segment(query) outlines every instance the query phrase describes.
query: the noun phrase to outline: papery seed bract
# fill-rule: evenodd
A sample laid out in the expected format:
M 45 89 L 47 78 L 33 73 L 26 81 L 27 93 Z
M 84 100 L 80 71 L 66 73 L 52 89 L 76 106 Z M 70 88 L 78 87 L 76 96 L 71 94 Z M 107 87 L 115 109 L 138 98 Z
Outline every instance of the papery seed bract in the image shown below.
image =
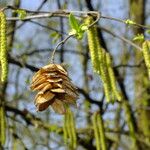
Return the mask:
M 63 101 L 56 99 L 55 100 L 51 105 L 55 112 L 59 113 L 60 114 L 65 114 L 66 111 L 65 108 Z
M 65 93 L 65 90 L 60 88 L 55 88 L 57 89 L 51 89 L 51 92 L 58 93 Z

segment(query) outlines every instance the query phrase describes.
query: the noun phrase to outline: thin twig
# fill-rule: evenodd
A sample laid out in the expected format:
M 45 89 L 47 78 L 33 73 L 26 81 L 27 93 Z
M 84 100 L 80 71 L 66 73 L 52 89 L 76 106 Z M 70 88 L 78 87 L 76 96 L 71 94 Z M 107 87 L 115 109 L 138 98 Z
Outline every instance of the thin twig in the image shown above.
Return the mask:
M 22 27 L 26 22 L 25 20 L 23 23 L 22 23 L 18 26 L 14 28 L 14 29 L 8 33 L 7 32 L 7 36 L 11 35 L 14 31 L 13 30 L 17 30 L 18 29 Z M 40 10 L 46 2 L 48 0 L 44 0 L 38 7 L 36 11 L 40 11 Z
M 56 17 L 69 17 L 67 16 L 71 13 L 72 13 L 76 14 L 74 15 L 78 17 L 83 17 L 84 14 L 84 17 L 90 14 L 91 15 L 97 16 L 97 19 L 92 23 L 94 24 L 98 21 L 100 17 L 100 13 L 96 11 L 76 11 L 60 10 L 52 12 L 35 11 L 30 11 L 22 8 L 20 9 L 23 10 L 27 12 L 28 13 L 35 13 L 33 14 L 29 14 L 31 15 L 27 16 L 23 19 L 22 20 L 22 21 L 33 19 L 46 18 L 53 17 L 51 16 Z M 21 20 L 19 17 L 11 17 L 6 19 L 8 20 L 6 21 L 10 21 Z M 10 8 L 15 9 L 17 9 L 11 6 L 8 6 L 2 9 Z M 81 16 L 76 15 L 78 14 Z
M 122 36 L 116 34 L 108 29 L 101 27 L 102 30 L 108 33 L 121 40 L 125 42 L 139 50 L 142 51 L 142 48 L 137 45 L 131 41 Z
M 53 51 L 51 58 L 51 63 L 54 63 L 54 56 L 56 51 L 59 46 L 63 44 L 70 38 L 74 36 L 74 34 L 67 36 L 65 39 L 59 42 Z
M 131 68 L 136 68 L 141 66 L 144 61 L 143 58 L 139 63 L 134 65 L 130 64 L 122 64 L 114 66 L 114 68 L 126 67 Z
M 107 16 L 105 16 L 101 15 L 101 18 L 108 19 L 108 20 L 112 20 L 126 24 L 127 24 L 126 21 L 127 20 L 124 20 L 120 19 Z M 135 24 L 130 24 L 130 25 L 138 27 L 145 29 L 150 29 L 150 26 L 147 26 L 139 24 L 135 22 L 133 23 Z
M 35 21 L 30 20 L 29 22 L 33 23 L 34 24 L 38 25 L 47 29 L 52 30 L 60 34 L 68 35 L 66 32 L 60 31 L 56 29 L 45 25 Z
M 90 28 L 99 21 L 101 16 L 99 12 L 95 12 L 95 13 L 97 17 L 95 21 L 93 23 L 88 26 L 88 28 Z

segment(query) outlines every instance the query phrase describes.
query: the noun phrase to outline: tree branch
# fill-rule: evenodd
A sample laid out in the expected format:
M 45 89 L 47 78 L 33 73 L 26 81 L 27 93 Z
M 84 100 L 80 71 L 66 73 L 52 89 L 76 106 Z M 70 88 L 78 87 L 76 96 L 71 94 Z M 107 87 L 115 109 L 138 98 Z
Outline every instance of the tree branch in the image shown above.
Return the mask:
M 101 27 L 102 30 L 106 32 L 119 39 L 127 43 L 137 49 L 141 51 L 142 51 L 142 48 L 135 44 L 129 40 L 119 35 L 118 35 L 111 31 L 105 28 Z
M 30 70 L 35 72 L 39 70 L 38 68 L 33 66 L 26 63 L 23 63 L 18 60 L 17 60 L 14 58 L 10 57 L 10 56 L 9 54 L 8 61 L 8 62 L 16 65 L 20 67 L 25 67 L 29 69 L 30 69 Z

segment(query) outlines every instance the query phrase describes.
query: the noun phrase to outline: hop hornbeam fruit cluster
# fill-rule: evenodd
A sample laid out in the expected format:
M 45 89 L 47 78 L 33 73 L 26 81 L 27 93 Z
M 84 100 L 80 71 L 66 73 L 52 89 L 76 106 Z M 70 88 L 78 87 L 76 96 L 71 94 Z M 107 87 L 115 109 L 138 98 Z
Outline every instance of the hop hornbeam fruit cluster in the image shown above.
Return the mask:
M 38 111 L 42 111 L 46 109 L 51 105 L 55 112 L 62 114 L 65 114 L 66 110 L 66 105 L 75 105 L 76 107 L 76 101 L 78 97 L 77 88 L 72 84 L 70 78 L 69 80 L 68 74 L 64 68 L 61 65 L 57 64 L 50 64 L 43 67 L 36 73 L 35 74 L 32 79 L 31 88 L 34 91 L 38 91 L 38 92 L 35 98 L 35 104 L 37 108 Z

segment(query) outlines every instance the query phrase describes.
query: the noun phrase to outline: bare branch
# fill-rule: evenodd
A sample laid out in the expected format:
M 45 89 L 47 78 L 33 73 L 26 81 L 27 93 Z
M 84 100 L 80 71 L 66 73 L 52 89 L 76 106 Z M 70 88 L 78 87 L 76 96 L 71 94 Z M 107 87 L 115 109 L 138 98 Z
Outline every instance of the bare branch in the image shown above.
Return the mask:
M 105 16 L 101 15 L 101 18 L 115 21 L 120 22 L 126 24 L 126 20 L 118 19 L 119 18 L 114 18 L 109 16 Z M 145 29 L 150 29 L 150 27 L 148 26 L 142 25 L 134 22 L 134 24 L 130 24 L 134 27 L 137 27 Z
M 137 49 L 141 51 L 142 51 L 142 48 L 137 45 L 131 41 L 122 36 L 118 35 L 115 33 L 111 31 L 110 30 L 103 27 L 101 27 L 102 30 L 106 32 L 119 39 L 127 43 Z

